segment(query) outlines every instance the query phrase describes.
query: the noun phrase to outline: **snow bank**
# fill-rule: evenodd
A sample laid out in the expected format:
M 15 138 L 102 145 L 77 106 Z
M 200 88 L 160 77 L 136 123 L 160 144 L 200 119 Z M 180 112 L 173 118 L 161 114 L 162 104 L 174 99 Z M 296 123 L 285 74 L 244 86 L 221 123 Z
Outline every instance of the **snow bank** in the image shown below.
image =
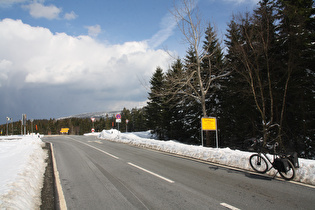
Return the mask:
M 0 167 L 1 171 L 0 178 L 0 209 L 39 209 L 41 202 L 41 192 L 46 165 L 45 160 L 47 157 L 47 152 L 42 149 L 44 145 L 38 135 L 30 135 L 28 136 L 18 136 L 0 137 Z
M 150 139 L 150 132 L 126 133 L 120 133 L 119 131 L 111 129 L 113 130 L 104 130 L 100 133 L 94 134 L 100 138 L 124 143 L 133 145 L 162 151 L 185 156 L 196 158 L 202 160 L 208 161 L 238 168 L 253 171 L 249 163 L 249 158 L 253 153 L 236 150 L 232 150 L 228 148 L 220 149 L 222 148 L 208 148 L 200 146 L 190 145 L 183 144 L 175 141 L 162 141 L 158 140 Z M 305 183 L 315 185 L 315 161 L 311 160 L 303 159 L 299 158 L 300 167 L 297 171 L 296 178 L 293 180 Z M 267 172 L 271 175 L 274 175 L 275 171 L 273 170 Z
M 100 132 L 94 132 L 92 133 L 87 133 L 83 135 L 85 136 L 99 136 L 100 134 Z

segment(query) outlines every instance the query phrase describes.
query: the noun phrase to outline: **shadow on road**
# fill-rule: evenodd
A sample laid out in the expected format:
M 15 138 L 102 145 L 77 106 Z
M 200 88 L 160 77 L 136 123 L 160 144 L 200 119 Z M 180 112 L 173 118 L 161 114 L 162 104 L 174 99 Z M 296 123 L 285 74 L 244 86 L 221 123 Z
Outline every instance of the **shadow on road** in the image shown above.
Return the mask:
M 244 171 L 236 169 L 228 168 L 217 166 L 209 166 L 209 169 L 212 170 L 218 170 L 218 169 L 227 171 L 229 173 L 233 173 L 242 174 L 249 178 L 253 179 L 257 179 L 271 181 L 273 178 L 269 176 L 261 174 L 252 173 L 247 171 Z
M 258 179 L 270 181 L 274 178 L 270 177 L 266 176 L 267 175 L 262 175 L 256 174 L 245 172 L 245 176 L 249 178 L 256 179 Z
M 204 164 L 208 165 L 208 167 L 209 169 L 214 171 L 219 170 L 224 170 L 228 172 L 229 173 L 236 173 L 244 175 L 249 178 L 253 179 L 257 179 L 269 181 L 274 180 L 272 179 L 274 178 L 264 174 L 258 174 L 253 172 L 245 171 L 241 169 L 234 169 L 229 167 L 221 166 L 216 165 L 218 164 L 213 164 L 213 163 L 200 160 L 191 157 L 187 157 L 179 155 L 175 155 L 170 153 L 165 152 L 161 152 L 164 153 L 166 155 L 170 156 L 187 160 L 193 161 Z

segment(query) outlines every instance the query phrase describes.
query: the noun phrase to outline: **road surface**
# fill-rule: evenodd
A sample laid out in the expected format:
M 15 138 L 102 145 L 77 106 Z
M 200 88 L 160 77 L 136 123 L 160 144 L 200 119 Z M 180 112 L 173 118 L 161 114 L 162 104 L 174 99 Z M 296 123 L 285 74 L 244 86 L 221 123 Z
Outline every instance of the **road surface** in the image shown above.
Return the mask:
M 61 184 L 68 209 L 196 209 L 287 209 L 314 209 L 315 203 L 315 188 L 308 187 L 245 172 L 180 157 L 165 153 L 98 139 L 92 136 L 47 136 L 42 140 L 52 143 Z

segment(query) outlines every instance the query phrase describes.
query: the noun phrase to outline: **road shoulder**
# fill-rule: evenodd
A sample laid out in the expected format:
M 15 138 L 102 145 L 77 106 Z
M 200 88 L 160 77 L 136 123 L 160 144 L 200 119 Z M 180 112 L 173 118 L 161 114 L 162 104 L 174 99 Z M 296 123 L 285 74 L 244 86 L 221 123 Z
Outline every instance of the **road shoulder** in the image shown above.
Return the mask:
M 55 200 L 56 199 L 55 192 L 55 181 L 53 169 L 52 158 L 51 148 L 50 143 L 45 143 L 45 147 L 42 149 L 48 150 L 48 156 L 46 160 L 47 165 L 45 170 L 43 187 L 41 193 L 41 197 L 42 203 L 40 207 L 41 210 L 52 210 L 56 209 Z

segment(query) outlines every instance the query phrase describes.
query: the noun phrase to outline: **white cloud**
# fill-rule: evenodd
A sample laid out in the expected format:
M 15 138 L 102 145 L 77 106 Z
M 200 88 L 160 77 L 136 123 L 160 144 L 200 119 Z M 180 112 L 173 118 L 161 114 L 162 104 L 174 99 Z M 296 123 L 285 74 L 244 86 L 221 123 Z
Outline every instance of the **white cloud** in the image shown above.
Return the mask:
M 172 35 L 174 30 L 177 26 L 176 20 L 173 15 L 172 16 L 169 12 L 168 14 L 164 16 L 160 24 L 160 28 L 161 28 L 149 41 L 148 39 L 148 44 L 153 48 L 155 48 L 159 46 L 165 41 Z
M 37 96 L 47 97 L 47 107 L 42 106 L 41 109 L 57 109 L 52 107 L 59 107 L 62 105 L 55 105 L 61 101 L 75 113 L 81 113 L 77 110 L 86 107 L 85 111 L 92 111 L 91 107 L 98 108 L 97 110 L 109 110 L 108 106 L 114 106 L 136 104 L 140 101 L 145 101 L 147 96 L 147 91 L 141 84 L 139 79 L 149 81 L 157 66 L 160 66 L 166 70 L 170 61 L 169 55 L 165 52 L 161 50 L 153 50 L 149 48 L 146 42 L 128 42 L 117 45 L 107 45 L 98 42 L 90 36 L 83 36 L 75 37 L 62 33 L 53 34 L 49 29 L 38 27 L 33 27 L 24 23 L 20 20 L 5 19 L 0 22 L 0 59 L 1 63 L 0 72 L 1 78 L 0 97 L 4 95 L 5 90 L 27 90 L 28 96 L 32 97 L 32 93 L 36 93 Z M 28 99 L 25 94 L 23 104 L 27 104 Z M 17 104 L 22 103 L 18 101 L 13 103 Z M 39 99 L 35 101 L 41 101 L 45 99 Z M 0 107 L 4 105 L 0 101 Z
M 2 82 L 7 80 L 8 78 L 8 74 L 10 71 L 11 65 L 12 67 L 12 62 L 8 60 L 4 59 L 0 60 L 0 87 L 2 86 Z
M 247 3 L 256 4 L 260 1 L 258 0 L 224 0 L 224 1 L 229 3 L 232 2 L 230 3 L 240 4 Z
M 68 20 L 72 20 L 77 18 L 78 17 L 75 13 L 74 11 L 69 12 L 71 13 L 67 13 L 64 15 L 64 19 Z
M 43 4 L 35 2 L 31 3 L 31 4 L 23 6 L 25 8 L 29 10 L 31 16 L 35 18 L 46 18 L 52 20 L 50 19 L 55 19 L 59 18 L 59 14 L 61 13 L 62 9 L 57 7 L 53 5 L 45 6 Z
M 0 7 L 10 7 L 17 3 L 22 3 L 27 1 L 29 0 L 0 0 Z
M 88 32 L 89 36 L 96 37 L 97 37 L 100 32 L 101 32 L 101 28 L 100 25 L 96 24 L 98 25 L 90 26 L 89 26 L 84 27 L 88 29 Z

